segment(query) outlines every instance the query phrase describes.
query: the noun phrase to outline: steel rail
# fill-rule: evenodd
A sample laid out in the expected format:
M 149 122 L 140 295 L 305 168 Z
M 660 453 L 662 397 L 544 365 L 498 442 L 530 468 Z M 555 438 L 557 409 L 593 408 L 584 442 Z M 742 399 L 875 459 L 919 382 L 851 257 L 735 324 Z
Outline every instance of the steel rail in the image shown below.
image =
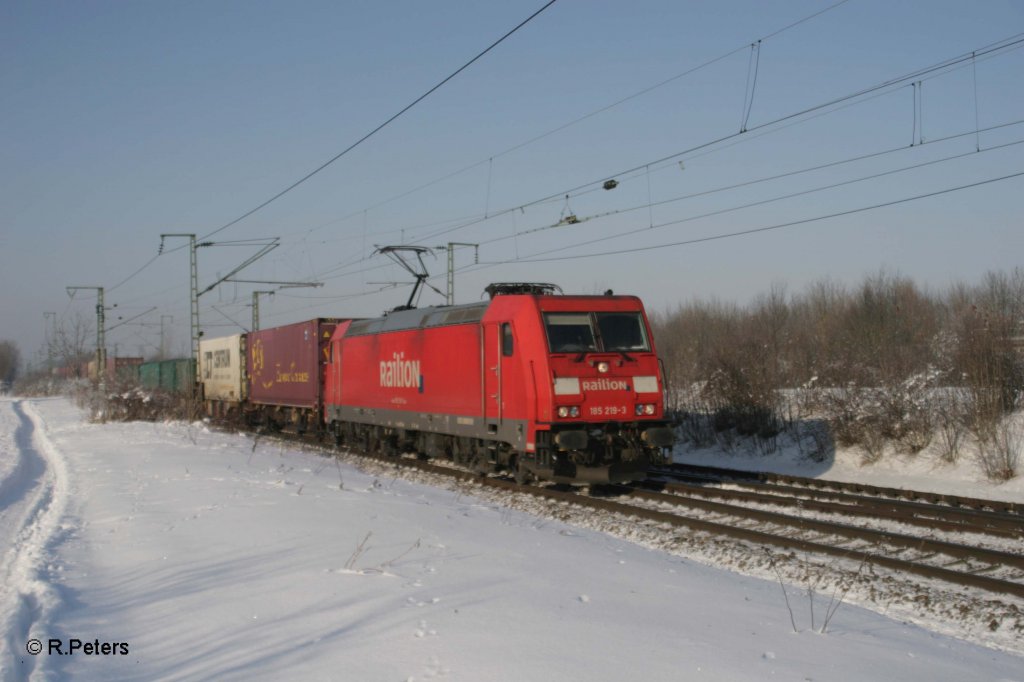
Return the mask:
M 911 501 L 920 500 L 934 504 L 945 504 L 951 507 L 981 510 L 988 509 L 1024 519 L 1024 505 L 1012 502 L 887 487 L 883 487 L 851 482 L 843 482 L 763 472 L 753 472 L 714 467 L 679 464 L 671 464 L 667 469 L 672 472 L 702 474 L 714 477 L 725 477 L 737 481 L 757 481 L 801 486 L 809 488 L 828 489 L 889 497 Z
M 804 530 L 809 530 L 877 543 L 886 543 L 900 547 L 945 555 L 960 559 L 978 559 L 996 565 L 1011 566 L 1024 569 L 1024 555 L 942 541 L 834 522 L 795 516 L 743 506 L 731 505 L 693 497 L 649 491 L 630 486 L 620 486 L 626 496 L 648 501 L 689 507 L 711 512 L 743 517 Z
M 1004 514 L 907 501 L 804 488 L 796 486 L 724 482 L 744 489 L 738 490 L 716 488 L 675 481 L 647 481 L 648 486 L 661 485 L 665 490 L 691 495 L 728 500 L 746 500 L 778 506 L 798 506 L 802 509 L 853 516 L 890 519 L 902 523 L 955 532 L 971 532 L 1011 538 L 1024 538 L 1024 518 Z M 684 474 L 679 476 L 690 481 L 694 478 Z

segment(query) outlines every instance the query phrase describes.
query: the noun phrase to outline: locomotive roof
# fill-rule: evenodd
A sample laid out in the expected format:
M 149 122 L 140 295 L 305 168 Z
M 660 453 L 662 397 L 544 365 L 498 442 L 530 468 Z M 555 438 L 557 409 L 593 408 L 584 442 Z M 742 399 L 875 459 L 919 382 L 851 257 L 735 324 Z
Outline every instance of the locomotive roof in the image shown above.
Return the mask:
M 468 304 L 409 309 L 393 311 L 380 318 L 354 320 L 346 332 L 346 336 L 356 336 L 368 334 L 480 322 L 489 307 L 496 299 Z M 587 295 L 540 295 L 539 294 L 504 294 L 499 298 L 527 298 L 541 302 L 542 310 L 556 302 L 571 306 L 579 304 L 580 299 L 607 301 L 613 299 L 619 301 L 626 299 L 637 300 L 631 296 Z M 563 306 L 555 305 L 556 309 Z
M 482 319 L 490 302 L 477 303 L 396 311 L 390 313 L 384 317 L 354 321 L 345 335 L 352 336 L 410 329 L 441 326 L 455 324 L 477 322 Z

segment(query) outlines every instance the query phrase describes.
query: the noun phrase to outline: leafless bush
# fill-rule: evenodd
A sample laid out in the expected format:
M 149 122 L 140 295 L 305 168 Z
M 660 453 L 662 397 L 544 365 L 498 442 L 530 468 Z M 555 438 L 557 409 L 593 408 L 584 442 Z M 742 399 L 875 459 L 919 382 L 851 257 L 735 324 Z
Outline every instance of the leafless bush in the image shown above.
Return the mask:
M 672 420 L 683 439 L 698 448 L 707 447 L 715 443 L 715 433 L 713 425 L 713 410 L 704 401 L 694 397 L 673 414 Z
M 949 415 L 939 415 L 939 455 L 942 460 L 948 463 L 955 463 L 959 460 L 966 430 L 962 419 Z
M 866 411 L 864 407 L 866 391 L 852 385 L 845 388 L 831 391 L 823 395 L 821 401 L 821 406 L 835 440 L 839 444 L 846 447 L 857 445 L 863 442 L 865 435 L 865 430 L 868 425 L 865 419 Z
M 0 383 L 6 386 L 12 384 L 18 376 L 18 372 L 20 361 L 20 353 L 18 347 L 13 341 L 5 340 L 0 340 Z
M 754 439 L 754 449 L 770 453 L 779 434 L 789 429 L 798 438 L 797 421 L 810 418 L 825 418 L 835 444 L 863 447 L 870 460 L 889 450 L 914 454 L 928 447 L 937 434 L 942 458 L 956 460 L 967 430 L 991 450 L 1004 417 L 1021 407 L 1024 388 L 1024 354 L 1014 343 L 1024 336 L 1024 269 L 992 274 L 977 286 L 957 285 L 941 295 L 923 290 L 904 277 L 883 272 L 868 278 L 851 290 L 827 281 L 816 283 L 801 294 L 788 296 L 780 284 L 745 308 L 718 302 L 692 302 L 667 315 L 655 316 L 655 333 L 674 388 L 670 397 L 683 437 L 700 448 L 717 439 L 725 448 L 733 448 L 738 438 Z M 954 416 L 943 396 L 951 392 L 963 394 Z
M 877 462 L 882 458 L 887 440 L 878 424 L 872 420 L 866 420 L 862 439 L 860 444 L 862 448 L 862 459 L 864 463 L 869 464 Z
M 947 391 L 936 403 L 935 412 L 939 435 L 938 450 L 941 460 L 950 463 L 956 463 L 959 459 L 967 431 L 966 424 L 966 415 L 967 397 L 964 391 L 952 389 Z
M 121 421 L 154 421 L 177 420 L 191 422 L 201 418 L 195 402 L 186 395 L 158 390 L 150 390 L 137 387 L 120 387 L 108 393 L 104 407 L 106 420 Z
M 981 444 L 978 451 L 978 462 L 986 476 L 992 481 L 1001 482 L 1012 479 L 1018 474 L 1022 446 L 1024 446 L 1021 427 L 1010 419 L 1004 419 L 993 431 L 991 440 Z
M 817 462 L 823 462 L 830 453 L 834 452 L 834 443 L 827 423 L 816 421 L 802 423 L 795 431 L 794 440 L 801 453 L 810 460 Z

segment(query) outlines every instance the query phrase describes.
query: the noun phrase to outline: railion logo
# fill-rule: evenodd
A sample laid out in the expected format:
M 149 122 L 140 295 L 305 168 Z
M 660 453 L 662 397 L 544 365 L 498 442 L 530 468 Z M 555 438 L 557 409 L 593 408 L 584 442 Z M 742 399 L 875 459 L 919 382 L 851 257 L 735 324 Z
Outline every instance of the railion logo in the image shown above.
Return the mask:
M 380 376 L 380 386 L 391 388 L 419 388 L 421 385 L 420 360 L 406 360 L 403 353 L 392 353 L 392 360 L 383 360 L 379 362 Z
M 603 379 L 582 380 L 582 390 L 591 391 L 629 390 L 629 385 L 627 381 L 623 380 L 608 379 L 602 378 Z

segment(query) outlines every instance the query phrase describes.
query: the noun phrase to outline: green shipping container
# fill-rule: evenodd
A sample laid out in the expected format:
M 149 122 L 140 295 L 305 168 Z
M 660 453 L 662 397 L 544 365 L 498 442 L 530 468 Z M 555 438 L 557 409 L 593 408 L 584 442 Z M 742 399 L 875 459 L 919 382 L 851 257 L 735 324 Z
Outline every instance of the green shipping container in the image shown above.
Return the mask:
M 145 388 L 156 389 L 172 393 L 187 393 L 192 390 L 195 382 L 195 364 L 194 359 L 175 359 L 143 363 L 139 368 L 140 385 Z

